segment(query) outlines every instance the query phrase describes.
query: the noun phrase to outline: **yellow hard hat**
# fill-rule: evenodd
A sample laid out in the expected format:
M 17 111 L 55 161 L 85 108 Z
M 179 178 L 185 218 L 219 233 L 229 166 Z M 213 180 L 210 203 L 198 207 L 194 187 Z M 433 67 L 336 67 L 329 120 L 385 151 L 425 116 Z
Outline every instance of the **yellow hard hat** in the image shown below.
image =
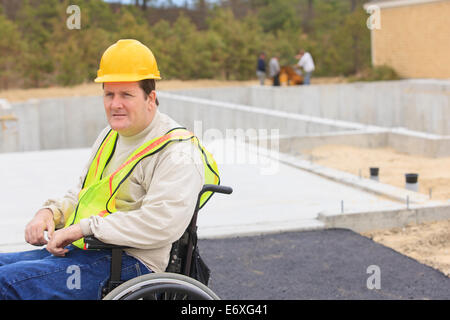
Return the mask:
M 106 49 L 101 59 L 100 67 L 97 73 L 97 77 L 94 81 L 98 83 L 107 82 L 130 82 L 139 81 L 145 79 L 161 79 L 155 57 L 149 48 L 138 41 L 133 39 L 121 39 Z

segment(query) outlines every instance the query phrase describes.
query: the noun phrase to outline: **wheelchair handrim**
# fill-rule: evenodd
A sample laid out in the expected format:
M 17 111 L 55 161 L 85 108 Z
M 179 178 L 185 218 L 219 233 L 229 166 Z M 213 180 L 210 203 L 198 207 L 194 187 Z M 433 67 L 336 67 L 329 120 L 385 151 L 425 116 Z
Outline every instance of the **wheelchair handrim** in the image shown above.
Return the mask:
M 138 290 L 143 290 L 143 294 L 144 293 L 153 289 L 158 289 L 158 286 L 165 285 L 172 285 L 174 289 L 176 286 L 183 287 L 187 287 L 198 299 L 211 300 L 219 299 L 216 295 L 208 292 L 198 286 L 180 279 L 160 278 L 155 279 L 149 279 L 135 284 L 129 287 L 118 293 L 113 297 L 111 298 L 112 300 L 131 299 L 135 294 L 138 295 Z

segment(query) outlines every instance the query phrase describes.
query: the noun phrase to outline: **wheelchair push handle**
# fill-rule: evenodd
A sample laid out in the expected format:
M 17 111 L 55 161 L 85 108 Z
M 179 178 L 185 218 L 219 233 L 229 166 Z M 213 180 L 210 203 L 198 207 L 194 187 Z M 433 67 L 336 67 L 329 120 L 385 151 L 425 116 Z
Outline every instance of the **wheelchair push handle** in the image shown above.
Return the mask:
M 209 184 L 205 184 L 207 185 L 204 185 L 201 191 L 201 195 L 202 194 L 205 192 L 209 192 L 207 191 L 213 192 L 225 194 L 230 194 L 234 191 L 233 190 L 231 187 L 219 185 Z

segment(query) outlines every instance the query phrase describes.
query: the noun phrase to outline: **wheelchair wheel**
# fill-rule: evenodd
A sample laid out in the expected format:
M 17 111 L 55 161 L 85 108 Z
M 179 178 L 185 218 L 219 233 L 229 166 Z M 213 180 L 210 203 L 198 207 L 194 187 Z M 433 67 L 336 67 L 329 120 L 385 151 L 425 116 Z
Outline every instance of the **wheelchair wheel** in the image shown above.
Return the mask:
M 153 273 L 140 276 L 125 282 L 113 290 L 104 297 L 104 300 L 186 300 L 219 300 L 220 298 L 209 288 L 200 282 L 192 278 L 180 274 L 163 272 L 164 273 Z

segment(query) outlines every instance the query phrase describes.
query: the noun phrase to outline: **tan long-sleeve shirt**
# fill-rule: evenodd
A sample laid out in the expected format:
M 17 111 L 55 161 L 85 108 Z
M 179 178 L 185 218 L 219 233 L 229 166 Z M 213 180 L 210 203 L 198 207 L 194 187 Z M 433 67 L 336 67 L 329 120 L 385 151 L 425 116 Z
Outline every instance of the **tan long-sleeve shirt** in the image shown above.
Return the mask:
M 172 243 L 180 238 L 187 227 L 194 211 L 198 195 L 204 182 L 204 172 L 203 163 L 198 149 L 190 140 L 172 143 L 157 153 L 140 161 L 131 174 L 119 189 L 116 198 L 116 205 L 117 211 L 105 217 L 95 216 L 79 221 L 84 236 L 93 235 L 100 240 L 106 243 L 128 246 L 132 248 L 124 251 L 142 262 L 154 272 L 163 272 L 167 266 Z M 154 118 L 148 127 L 136 135 L 131 137 L 119 136 L 113 156 L 103 172 L 104 177 L 115 171 L 128 157 L 134 151 L 147 141 L 163 135 L 172 128 L 181 126 L 166 115 L 157 111 Z M 101 133 L 93 145 L 91 155 L 81 175 L 77 186 L 69 190 L 62 199 L 49 199 L 43 205 L 53 211 L 56 228 L 64 227 L 65 222 L 76 207 L 80 190 L 85 176 L 94 157 L 103 139 L 111 128 L 107 127 Z

